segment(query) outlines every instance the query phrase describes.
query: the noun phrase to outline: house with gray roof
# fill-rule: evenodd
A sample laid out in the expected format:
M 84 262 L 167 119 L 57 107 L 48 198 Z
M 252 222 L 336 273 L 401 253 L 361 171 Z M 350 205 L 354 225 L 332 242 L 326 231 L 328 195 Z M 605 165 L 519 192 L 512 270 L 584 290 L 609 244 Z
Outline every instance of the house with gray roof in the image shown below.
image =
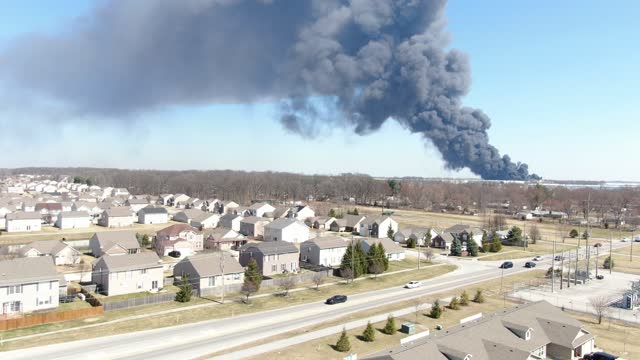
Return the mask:
M 5 225 L 7 232 L 30 232 L 41 231 L 41 225 L 42 223 L 41 214 L 37 212 L 13 212 L 5 215 L 6 222 Z
M 390 239 L 385 237 L 386 238 L 366 238 L 361 241 L 362 247 L 365 252 L 368 252 L 371 246 L 375 245 L 380 244 L 384 247 L 385 253 L 389 261 L 399 261 L 405 259 L 405 250 L 396 243 Z
M 213 228 L 217 226 L 219 222 L 220 218 L 219 214 L 216 214 L 203 211 L 199 209 L 188 209 L 179 212 L 173 216 L 173 220 L 189 224 L 194 227 L 200 229 Z
M 265 241 L 284 241 L 294 243 L 300 243 L 309 239 L 310 235 L 310 231 L 309 227 L 299 220 L 293 219 L 277 219 L 264 226 L 264 235 L 263 237 Z
M 39 240 L 30 243 L 20 248 L 17 252 L 20 257 L 35 257 L 48 256 L 53 258 L 55 265 L 71 265 L 79 263 L 82 255 L 79 251 L 59 240 Z
M 246 267 L 252 258 L 256 260 L 261 273 L 265 276 L 290 272 L 297 272 L 299 263 L 299 251 L 297 247 L 291 243 L 283 241 L 271 241 L 259 243 L 249 243 L 240 248 L 240 252 L 239 261 L 242 266 Z
M 58 307 L 60 293 L 66 294 L 66 284 L 56 271 L 54 263 L 51 257 L 42 256 L 38 257 L 26 257 L 0 261 L 0 314 L 25 313 L 36 311 L 54 309 Z
M 244 269 L 236 259 L 225 253 L 222 252 L 218 253 L 213 253 L 191 256 L 183 259 L 174 266 L 173 273 L 175 279 L 182 279 L 183 276 L 187 275 L 194 288 L 200 290 L 204 290 L 219 287 L 223 285 L 239 284 L 244 282 Z
M 163 267 L 162 262 L 154 252 L 125 254 L 120 256 L 102 256 L 93 264 L 92 278 L 92 282 L 98 286 L 96 291 L 101 294 L 111 296 L 148 291 L 156 291 L 160 289 L 164 286 L 163 277 Z
M 241 221 L 244 219 L 241 215 L 239 215 L 232 213 L 229 213 L 225 214 L 220 217 L 219 226 L 231 229 L 235 231 L 240 232 Z
M 249 209 L 252 215 L 257 217 L 261 217 L 265 216 L 265 213 L 272 213 L 275 209 L 275 207 L 274 207 L 269 204 L 265 202 L 258 202 L 260 203 L 255 203 L 250 206 Z
M 55 226 L 61 229 L 67 229 L 86 228 L 90 227 L 91 223 L 91 218 L 88 212 L 84 211 L 64 211 L 59 214 L 55 224 Z
M 437 332 L 430 336 L 409 342 L 365 358 L 369 360 L 420 360 L 424 359 L 449 360 L 532 360 L 541 359 L 576 360 L 595 350 L 595 336 L 582 326 L 580 322 L 556 307 L 545 301 L 541 301 L 517 306 Z
M 128 207 L 111 207 L 113 208 L 106 209 L 101 216 L 98 222 L 99 225 L 106 227 L 125 227 L 132 226 L 134 218 L 131 209 Z
M 240 233 L 246 236 L 251 236 L 258 239 L 262 239 L 264 234 L 264 227 L 272 221 L 268 218 L 264 218 L 253 216 L 249 216 L 244 218 L 240 222 Z
M 95 233 L 90 240 L 89 244 L 93 254 L 96 257 L 100 257 L 104 255 L 117 255 L 132 254 L 140 252 L 140 247 L 135 234 L 133 231 L 104 231 Z
M 373 238 L 386 238 L 389 228 L 391 228 L 394 235 L 398 230 L 398 223 L 390 216 L 381 215 L 383 216 L 366 216 L 359 224 L 360 228 L 359 231 L 360 235 Z
M 324 237 L 317 237 L 313 239 L 300 243 L 300 261 L 309 263 L 315 265 L 320 265 L 330 267 L 340 266 L 343 257 L 350 242 L 341 237 L 335 236 L 328 236 Z
M 167 210 L 163 207 L 158 207 L 148 206 L 143 208 L 138 211 L 138 223 L 143 224 L 164 224 L 168 223 L 168 214 Z

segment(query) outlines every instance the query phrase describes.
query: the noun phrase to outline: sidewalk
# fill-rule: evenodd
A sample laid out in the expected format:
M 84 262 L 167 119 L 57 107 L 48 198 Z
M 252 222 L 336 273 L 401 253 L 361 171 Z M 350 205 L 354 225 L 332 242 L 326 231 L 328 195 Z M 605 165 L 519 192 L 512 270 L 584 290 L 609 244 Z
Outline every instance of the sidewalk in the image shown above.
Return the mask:
M 5 339 L 0 339 L 0 344 L 15 341 L 22 340 L 68 332 L 109 325 L 151 317 L 176 313 L 206 307 L 220 305 L 219 302 L 212 301 L 211 303 L 190 306 L 174 309 L 165 310 L 151 313 L 131 316 L 104 322 L 86 325 L 64 329 L 41 333 L 22 336 Z M 413 269 L 406 269 L 380 274 L 377 276 L 380 277 L 417 270 L 417 268 Z M 276 291 L 253 296 L 250 298 L 259 298 L 277 295 L 281 291 Z M 336 281 L 320 285 L 319 287 L 333 286 L 339 284 L 344 281 Z M 300 287 L 290 290 L 289 293 L 312 289 L 309 287 Z M 370 276 L 354 279 L 354 281 L 360 281 L 368 279 Z M 448 265 L 444 263 L 439 263 L 428 267 L 434 267 Z

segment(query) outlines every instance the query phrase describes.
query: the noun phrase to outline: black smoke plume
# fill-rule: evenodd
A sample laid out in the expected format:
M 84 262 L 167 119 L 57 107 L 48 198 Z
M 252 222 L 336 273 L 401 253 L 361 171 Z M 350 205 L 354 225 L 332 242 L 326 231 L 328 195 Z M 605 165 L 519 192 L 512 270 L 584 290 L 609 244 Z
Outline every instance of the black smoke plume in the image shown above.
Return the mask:
M 55 35 L 33 35 L 19 39 L 0 54 L 0 81 L 29 93 L 66 104 L 79 113 L 126 119 L 128 115 L 173 105 L 205 103 L 273 101 L 281 102 L 281 123 L 289 130 L 300 133 L 312 133 L 327 121 L 344 124 L 360 135 L 375 131 L 388 119 L 396 120 L 413 133 L 418 133 L 438 148 L 450 170 L 468 168 L 485 179 L 531 179 L 526 164 L 514 163 L 489 143 L 487 132 L 491 121 L 481 110 L 463 107 L 461 99 L 468 91 L 470 83 L 469 62 L 464 54 L 449 49 L 443 14 L 446 3 L 442 0 L 158 0 L 149 1 L 113 0 L 105 2 L 89 15 L 78 19 L 67 32 Z

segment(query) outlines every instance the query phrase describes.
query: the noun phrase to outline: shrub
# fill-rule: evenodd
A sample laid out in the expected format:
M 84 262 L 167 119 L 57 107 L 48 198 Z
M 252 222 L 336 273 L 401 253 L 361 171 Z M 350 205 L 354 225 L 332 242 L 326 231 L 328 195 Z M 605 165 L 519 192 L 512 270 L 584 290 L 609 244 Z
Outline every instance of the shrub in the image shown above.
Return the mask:
M 179 292 L 177 294 L 176 292 L 175 301 L 180 302 L 189 302 L 191 298 L 192 294 L 192 286 L 189 280 L 189 276 L 187 275 L 183 275 L 181 279 L 181 283 Z
M 614 260 L 610 257 L 612 256 L 608 256 L 604 261 L 603 266 L 604 269 L 613 269 L 615 265 Z
M 453 310 L 458 310 L 460 309 L 460 305 L 459 300 L 455 295 L 451 300 L 449 304 L 449 308 Z
M 463 291 L 460 297 L 460 305 L 464 306 L 468 306 L 469 304 L 469 297 L 466 291 Z
M 442 313 L 442 309 L 438 300 L 437 300 L 433 303 L 429 316 L 434 319 L 438 319 L 441 317 Z
M 391 315 L 389 315 L 387 321 L 387 322 L 383 330 L 384 333 L 388 335 L 392 335 L 396 333 L 397 329 L 395 324 L 395 320 L 393 316 Z
M 476 293 L 473 300 L 476 303 L 484 303 L 485 301 L 485 299 L 482 290 L 478 289 L 476 292 Z
M 336 350 L 342 352 L 346 352 L 350 350 L 351 349 L 351 345 L 345 328 L 343 328 L 341 335 L 336 344 L 335 347 Z
M 375 331 L 371 323 L 369 321 L 367 325 L 367 326 L 362 335 L 362 339 L 367 342 L 371 342 L 375 341 Z
M 415 248 L 416 246 L 416 240 L 412 238 L 409 238 L 407 241 L 407 248 Z

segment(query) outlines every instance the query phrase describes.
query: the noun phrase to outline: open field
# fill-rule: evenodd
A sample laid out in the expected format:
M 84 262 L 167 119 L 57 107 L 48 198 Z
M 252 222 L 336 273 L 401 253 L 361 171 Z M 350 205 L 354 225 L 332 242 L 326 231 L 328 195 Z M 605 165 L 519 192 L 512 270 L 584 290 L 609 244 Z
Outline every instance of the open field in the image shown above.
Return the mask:
M 640 275 L 640 258 L 634 257 L 631 261 L 628 255 L 621 255 L 613 254 L 612 257 L 614 261 L 614 265 L 613 270 L 618 272 L 622 272 L 632 274 Z M 600 268 L 602 263 L 608 255 L 603 256 L 605 257 L 601 257 L 600 264 Z M 607 274 L 608 270 L 601 269 L 600 271 L 606 272 Z
M 291 292 L 287 299 L 281 296 L 273 295 L 253 299 L 249 305 L 241 303 L 239 294 L 227 294 L 225 305 L 213 304 L 213 300 L 195 298 L 189 303 L 179 303 L 173 302 L 108 312 L 101 317 L 60 323 L 49 324 L 4 332 L 3 336 L 5 339 L 37 333 L 70 328 L 141 314 L 149 313 L 200 304 L 209 303 L 213 305 L 198 308 L 183 312 L 149 317 L 142 320 L 134 320 L 85 329 L 7 343 L 3 347 L 7 350 L 66 341 L 70 341 L 93 337 L 111 335 L 188 323 L 249 313 L 280 308 L 285 306 L 323 300 L 337 293 L 348 295 L 390 287 L 402 285 L 411 280 L 432 278 L 454 270 L 456 266 L 448 265 L 435 265 L 414 271 L 358 281 L 349 284 L 343 283 L 336 285 L 321 287 L 317 290 L 310 287 L 301 291 Z

